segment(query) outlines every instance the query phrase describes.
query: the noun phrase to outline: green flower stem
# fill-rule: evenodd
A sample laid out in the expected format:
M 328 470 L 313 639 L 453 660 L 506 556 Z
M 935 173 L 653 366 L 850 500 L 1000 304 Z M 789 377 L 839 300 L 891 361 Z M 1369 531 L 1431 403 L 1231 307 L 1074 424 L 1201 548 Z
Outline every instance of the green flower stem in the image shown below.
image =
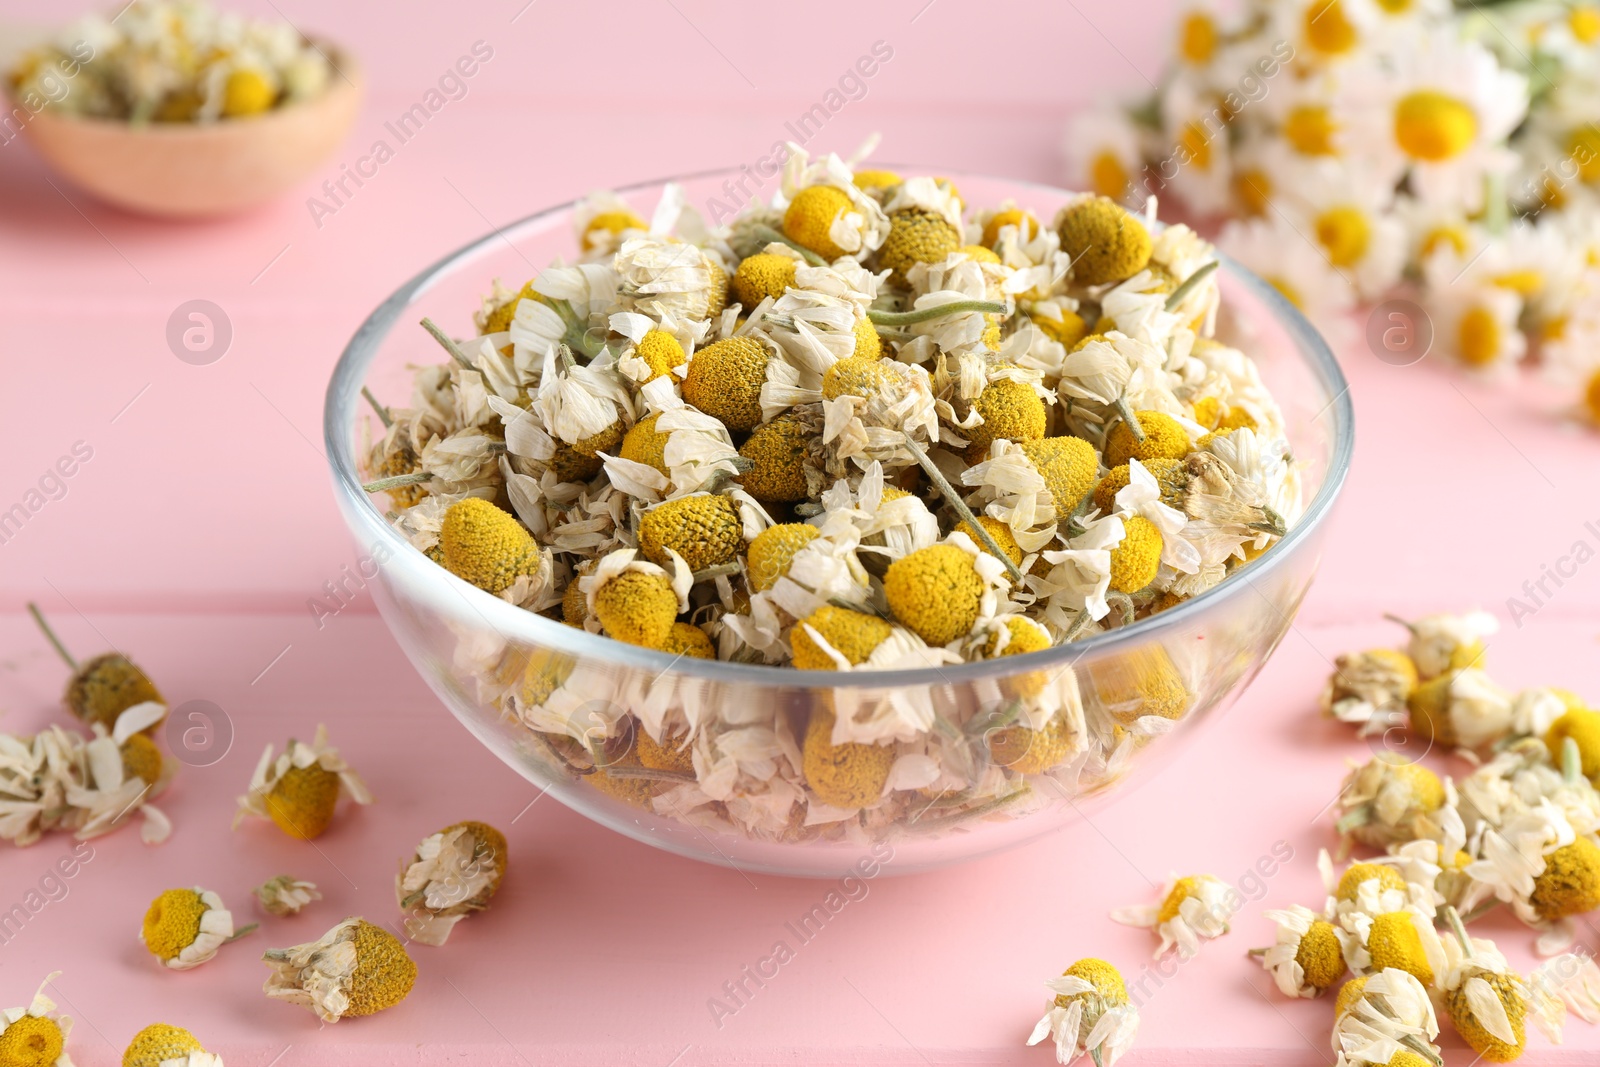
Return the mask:
M 569 301 L 562 299 L 550 299 L 547 303 L 555 310 L 562 319 L 565 326 L 563 341 L 567 346 L 582 353 L 587 361 L 596 357 L 605 348 L 604 341 L 589 338 L 587 323 L 579 319 Z
M 1182 303 L 1207 277 L 1218 269 L 1219 261 L 1213 260 L 1203 265 L 1190 274 L 1169 296 L 1165 304 L 1165 311 L 1174 312 Z
M 75 672 L 79 669 L 79 664 L 66 648 L 45 619 L 41 611 L 35 603 L 30 602 L 26 605 L 37 625 L 47 639 L 71 670 Z
M 1069 643 L 1079 638 L 1093 621 L 1087 610 L 1083 610 L 1068 629 L 1062 643 Z
M 441 329 L 429 317 L 425 317 L 420 321 L 423 328 L 448 352 L 458 365 L 466 369 L 475 369 L 455 341 Z
M 1007 311 L 1007 306 L 1001 302 L 976 300 L 959 300 L 931 307 L 901 312 L 874 309 L 868 310 L 868 318 L 877 326 L 893 327 L 914 325 L 947 315 L 961 313 L 1003 314 Z
M 905 443 L 925 473 L 963 522 L 967 524 L 990 553 L 1000 560 L 1014 581 L 1019 585 L 1025 580 L 1022 573 L 977 519 L 960 496 L 929 457 L 909 434 L 904 434 Z
M 364 492 L 371 493 L 383 492 L 391 489 L 420 484 L 429 481 L 434 477 L 430 472 L 418 471 L 405 474 L 388 477 L 365 483 L 362 487 Z
M 827 261 L 818 254 L 794 241 L 779 231 L 771 227 L 763 225 L 752 227 L 751 232 L 764 242 L 769 244 L 774 242 L 783 244 L 800 254 L 809 265 L 816 267 L 827 266 Z
M 393 419 L 388 408 L 381 404 L 366 386 L 362 386 L 361 394 L 372 407 L 386 430 L 393 426 Z
M 1143 442 L 1146 436 L 1140 423 L 1130 405 L 1125 397 L 1119 397 L 1113 404 L 1136 441 Z

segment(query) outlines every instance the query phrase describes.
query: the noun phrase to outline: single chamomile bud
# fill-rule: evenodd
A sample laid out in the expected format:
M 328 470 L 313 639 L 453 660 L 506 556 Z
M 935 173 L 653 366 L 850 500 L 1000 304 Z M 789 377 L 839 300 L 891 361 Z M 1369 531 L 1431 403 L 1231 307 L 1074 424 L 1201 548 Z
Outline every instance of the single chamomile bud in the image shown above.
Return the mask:
M 731 282 L 732 295 L 747 309 L 753 309 L 764 299 L 781 297 L 787 289 L 795 284 L 796 267 L 803 261 L 796 256 L 772 252 L 761 252 L 746 258 L 739 263 Z
M 403 862 L 394 885 L 406 935 L 413 940 L 434 946 L 445 944 L 456 923 L 472 913 L 487 909 L 505 874 L 508 852 L 505 835 L 485 822 L 467 821 L 454 824 L 420 841 L 410 862 Z
M 165 705 L 165 700 L 143 671 L 120 652 L 106 653 L 81 664 L 71 655 L 44 618 L 38 607 L 30 603 L 28 608 L 40 630 L 73 673 L 68 683 L 63 700 L 69 711 L 85 723 L 102 725 L 107 731 L 112 730 L 121 714 L 129 708 L 146 703 Z M 151 733 L 162 720 L 158 719 L 145 730 Z
M 195 1036 L 184 1028 L 163 1023 L 157 1023 L 146 1027 L 135 1035 L 123 1055 L 122 1067 L 222 1067 L 222 1058 L 207 1052 Z
M 969 440 L 965 458 L 970 463 L 980 462 L 988 453 L 993 442 L 998 439 L 1017 441 L 1037 441 L 1044 437 L 1049 417 L 1044 402 L 1031 384 L 1008 377 L 994 377 L 984 385 L 983 390 L 973 402 L 972 407 L 983 421 L 964 432 Z M 996 364 L 990 371 L 1009 369 L 1010 364 Z
M 1345 778 L 1335 812 L 1337 828 L 1351 840 L 1375 849 L 1381 849 L 1432 835 L 1437 830 L 1434 815 L 1446 803 L 1446 790 L 1443 782 L 1428 768 L 1393 753 L 1383 753 L 1354 770 Z
M 1286 996 L 1304 998 L 1318 997 L 1342 977 L 1347 969 L 1344 948 L 1346 934 L 1323 917 L 1300 905 L 1294 905 L 1287 909 L 1266 911 L 1263 916 L 1275 925 L 1276 941 L 1270 948 L 1251 951 L 1273 977 L 1279 989 Z
M 544 563 L 540 547 L 528 530 L 509 513 L 480 498 L 470 497 L 451 505 L 445 513 L 439 532 L 439 543 L 443 564 L 455 575 L 489 593 L 498 594 L 511 587 L 520 576 L 538 576 Z
M 1144 436 L 1140 440 L 1126 422 L 1118 422 L 1107 435 L 1103 459 L 1108 466 L 1115 467 L 1126 463 L 1130 460 L 1182 459 L 1192 450 L 1187 430 L 1173 417 L 1157 411 L 1136 411 L 1134 415 Z
M 1217 938 L 1229 932 L 1229 921 L 1244 900 L 1231 885 L 1211 875 L 1174 876 L 1165 887 L 1160 904 L 1114 908 L 1110 918 L 1126 925 L 1156 929 L 1161 941 L 1154 954 L 1157 959 L 1176 946 L 1181 959 L 1188 959 L 1198 952 L 1202 941 Z
M 416 967 L 400 941 L 386 929 L 353 916 L 341 922 L 316 941 L 288 948 L 268 950 L 262 957 L 272 970 L 262 989 L 268 997 L 307 1007 L 325 1022 L 334 1023 L 345 1017 L 367 1016 L 394 1006 L 405 999 L 415 983 Z
M 879 266 L 892 270 L 891 283 L 900 286 L 907 285 L 905 273 L 916 263 L 939 263 L 962 245 L 961 232 L 939 212 L 920 208 L 906 208 L 889 214 L 890 230 L 878 253 Z
M 723 495 L 702 493 L 665 501 L 643 512 L 638 522 L 638 540 L 640 551 L 649 561 L 665 566 L 671 559 L 669 552 L 676 552 L 692 571 L 701 571 L 711 567 L 733 563 L 739 558 L 745 547 L 743 518 L 733 500 Z
M 1440 676 L 1449 671 L 1484 666 L 1485 639 L 1498 631 L 1498 621 L 1490 614 L 1479 611 L 1460 616 L 1444 614 L 1431 615 L 1412 622 L 1388 616 L 1407 628 L 1411 635 L 1407 651 L 1417 668 L 1420 679 L 1424 681 Z
M 311 902 L 322 899 L 322 895 L 314 883 L 297 879 L 289 875 L 280 875 L 267 880 L 252 891 L 263 910 L 272 915 L 282 917 L 296 915 Z
M 1600 848 L 1589 837 L 1579 836 L 1569 844 L 1559 847 L 1544 857 L 1545 869 L 1535 876 L 1530 903 L 1540 920 L 1554 922 L 1600 908 Z
M 749 336 L 733 336 L 714 342 L 695 352 L 682 385 L 683 399 L 701 411 L 722 421 L 731 431 L 743 433 L 752 430 L 762 421 L 761 390 L 766 381 L 771 354 L 769 348 L 756 338 Z
M 1600 779 L 1600 713 L 1579 707 L 1567 711 L 1552 723 L 1544 738 L 1553 760 L 1560 760 L 1567 738 L 1575 744 L 1580 759 L 1581 773 L 1592 782 Z
M 832 740 L 836 719 L 833 713 L 823 708 L 812 710 L 802 742 L 802 770 L 807 783 L 822 803 L 838 808 L 855 809 L 874 805 L 883 794 L 894 759 L 894 746 L 849 742 L 834 744 Z
M 1511 695 L 1500 688 L 1479 668 L 1449 669 L 1417 685 L 1407 699 L 1410 725 L 1420 738 L 1447 748 L 1482 750 L 1509 736 L 1514 726 L 1513 702 Z
M 1146 268 L 1152 251 L 1151 237 L 1145 225 L 1128 211 L 1110 199 L 1096 196 L 1082 198 L 1063 208 L 1055 221 L 1062 249 L 1071 259 L 1074 280 L 1086 286 L 1095 286 L 1124 281 Z
M 66 1042 L 74 1022 L 70 1017 L 57 1015 L 55 1003 L 44 994 L 45 987 L 61 973 L 56 971 L 46 978 L 28 1006 L 8 1009 L 0 1013 L 0 1067 L 72 1067 L 72 1060 L 65 1050 Z
M 1112 1067 L 1132 1045 L 1140 1023 L 1138 1011 L 1130 1002 L 1123 978 L 1114 966 L 1102 959 L 1086 958 L 1073 963 L 1060 978 L 1049 979 L 1045 984 L 1054 997 L 1048 1002 L 1046 1013 L 1027 1040 L 1030 1046 L 1042 1042 L 1047 1036 L 1053 1039 L 1059 1064 L 1069 1064 L 1087 1053 L 1098 1067 Z
M 794 667 L 803 670 L 839 670 L 836 654 L 854 667 L 866 662 L 878 645 L 890 637 L 895 629 L 889 623 L 875 616 L 830 605 L 824 605 L 791 628 L 790 639 Z
M 1418 680 L 1416 667 L 1405 653 L 1398 650 L 1380 648 L 1338 656 L 1335 661 L 1335 670 L 1322 694 L 1322 706 L 1337 720 L 1362 726 L 1362 733 L 1381 732 L 1399 723 L 1406 703 Z
M 321 836 L 331 822 L 341 795 L 348 793 L 356 804 L 370 804 L 373 797 L 360 777 L 328 742 L 326 726 L 319 724 L 311 744 L 290 739 L 283 753 L 274 758 L 272 745 L 268 745 L 255 769 L 247 795 L 241 797 L 232 825 L 236 828 L 248 817 L 268 818 L 293 839 L 308 840 Z
M 884 594 L 890 610 L 898 621 L 931 645 L 944 645 L 970 632 L 981 614 L 987 583 L 978 568 L 979 558 L 975 554 L 953 544 L 945 543 L 922 549 L 891 563 L 884 579 Z
M 196 887 L 166 890 L 153 900 L 144 916 L 139 939 L 162 966 L 177 970 L 192 969 L 212 959 L 222 945 L 255 930 L 254 924 L 235 931 L 231 913 L 225 908 L 219 894 Z

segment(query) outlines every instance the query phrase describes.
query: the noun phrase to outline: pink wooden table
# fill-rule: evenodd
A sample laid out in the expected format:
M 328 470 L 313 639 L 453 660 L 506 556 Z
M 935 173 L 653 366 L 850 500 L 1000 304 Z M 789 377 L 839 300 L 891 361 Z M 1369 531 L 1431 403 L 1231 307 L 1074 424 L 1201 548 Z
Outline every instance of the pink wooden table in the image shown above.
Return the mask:
M 479 77 L 347 203 L 317 226 L 305 202 L 315 188 L 239 220 L 174 227 L 117 214 L 51 183 L 23 143 L 0 147 L 0 313 L 6 325 L 0 512 L 21 501 L 79 441 L 93 454 L 0 545 L 0 729 L 25 732 L 55 720 L 62 670 L 20 609 L 37 598 L 82 653 L 121 646 L 143 663 L 175 702 L 206 699 L 224 709 L 236 736 L 225 759 L 185 770 L 161 803 L 177 825 L 167 845 L 146 849 L 132 829 L 99 841 L 67 891 L 0 943 L 0 1006 L 24 1002 L 45 972 L 63 970 L 53 995 L 79 1021 L 71 1051 L 83 1067 L 113 1065 L 134 1030 L 157 1019 L 187 1025 L 233 1066 L 394 1064 L 1051 1063 L 1050 1052 L 1021 1046 L 1044 1001 L 1043 980 L 1083 954 L 1112 957 L 1137 984 L 1153 939 L 1105 919 L 1110 907 L 1147 900 L 1172 868 L 1238 879 L 1282 843 L 1293 851 L 1227 936 L 1174 973 L 1144 975 L 1144 1029 L 1129 1064 L 1327 1064 L 1328 1002 L 1284 1002 L 1243 953 L 1269 936 L 1259 909 L 1320 899 L 1314 853 L 1333 839 L 1325 813 L 1345 761 L 1369 750 L 1315 715 L 1315 695 L 1337 652 L 1397 636 L 1377 616 L 1484 606 L 1507 618 L 1506 599 L 1579 540 L 1600 546 L 1595 477 L 1600 441 L 1553 424 L 1554 398 L 1529 385 L 1487 387 L 1428 364 L 1395 369 L 1356 346 L 1343 353 L 1360 422 L 1357 460 L 1319 582 L 1285 644 L 1251 691 L 1164 775 L 1103 813 L 1024 850 L 927 876 L 877 879 L 804 946 L 785 927 L 820 900 L 828 886 L 701 867 L 599 830 L 537 793 L 473 741 L 431 698 L 362 596 L 320 628 L 306 603 L 355 559 L 329 494 L 320 443 L 321 390 L 336 354 L 368 309 L 418 267 L 493 226 L 593 187 L 756 158 L 877 39 L 891 42 L 896 55 L 817 143 L 848 152 L 870 129 L 886 131 L 881 156 L 1053 179 L 1060 119 L 1095 86 L 1154 77 L 1160 43 L 1139 36 L 1168 13 L 1163 4 L 1130 18 L 1124 5 L 813 4 L 798 38 L 740 9 L 684 0 L 626 9 L 595 33 L 572 4 L 497 0 L 404 12 L 370 2 L 318 6 L 284 2 L 284 14 L 347 41 L 365 58 L 375 89 L 343 161 L 353 160 L 476 39 L 496 49 Z M 493 911 L 462 924 L 444 949 L 417 948 L 419 985 L 402 1009 L 333 1027 L 259 996 L 261 948 L 311 939 L 348 913 L 391 918 L 394 865 L 422 835 L 466 817 L 507 829 L 513 866 Z M 309 847 L 259 825 L 228 832 L 232 808 L 262 747 L 324 723 L 379 796 Z M 251 920 L 247 888 L 282 871 L 317 881 L 329 899 L 232 947 L 197 973 L 157 971 L 134 936 L 147 901 L 165 887 L 203 883 Z M 1600 697 L 1600 568 L 1586 567 L 1520 629 L 1509 626 L 1493 645 L 1493 671 L 1505 685 L 1560 684 Z M 180 362 L 164 340 L 169 315 L 193 298 L 219 304 L 234 332 L 226 355 L 205 367 Z M 783 938 L 796 957 L 719 1027 L 707 1003 Z M 56 839 L 0 858 L 0 910 L 22 900 L 70 844 Z M 1083 52 L 1072 71 L 1002 59 L 1021 32 Z M 1560 1050 L 1533 1042 L 1532 1064 L 1595 1062 L 1600 1032 L 1578 1023 Z M 56 3 L 7 3 L 0 22 L 43 19 Z M 1510 925 L 1495 932 L 1520 964 L 1528 938 Z M 631 56 L 583 75 L 579 55 Z

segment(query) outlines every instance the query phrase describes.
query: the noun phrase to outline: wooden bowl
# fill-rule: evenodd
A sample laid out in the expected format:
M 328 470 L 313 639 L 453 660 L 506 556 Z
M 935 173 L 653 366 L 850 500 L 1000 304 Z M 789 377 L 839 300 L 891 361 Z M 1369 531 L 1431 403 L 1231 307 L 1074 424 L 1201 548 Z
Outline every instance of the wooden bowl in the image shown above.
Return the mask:
M 50 165 L 75 185 L 109 203 L 134 212 L 171 218 L 197 218 L 238 212 L 273 199 L 308 177 L 345 140 L 361 104 L 363 79 L 355 64 L 344 54 L 333 54 L 338 67 L 321 96 L 253 117 L 220 120 L 209 124 L 152 123 L 135 127 L 126 122 L 67 114 L 47 106 L 30 120 L 24 133 Z

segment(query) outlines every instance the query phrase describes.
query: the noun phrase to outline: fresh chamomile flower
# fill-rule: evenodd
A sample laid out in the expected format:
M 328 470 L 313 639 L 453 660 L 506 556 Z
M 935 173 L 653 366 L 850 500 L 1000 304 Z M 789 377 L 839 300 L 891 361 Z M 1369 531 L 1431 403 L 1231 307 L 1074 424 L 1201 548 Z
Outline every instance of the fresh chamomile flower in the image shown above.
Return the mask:
M 1581 774 L 1592 781 L 1600 778 L 1600 713 L 1581 707 L 1571 708 L 1551 723 L 1544 737 L 1552 759 L 1560 759 L 1569 739 L 1578 753 Z
M 1139 1014 L 1131 1003 L 1121 974 L 1113 965 L 1102 959 L 1086 958 L 1074 963 L 1060 976 L 1044 983 L 1053 996 L 1047 1005 L 1047 1012 L 1034 1029 L 1028 1040 L 1030 1046 L 1041 1042 L 1048 1036 L 1054 1041 L 1058 1064 L 1070 1064 L 1087 1053 L 1099 1067 L 1112 1067 L 1132 1045 L 1139 1025 Z
M 56 1005 L 43 991 L 61 972 L 54 972 L 46 977 L 27 1007 L 9 1008 L 0 1013 L 0 1063 L 8 1067 L 73 1067 L 73 1062 L 64 1049 L 73 1026 L 73 1019 L 56 1014 Z
M 1509 735 L 1515 724 L 1513 696 L 1495 684 L 1483 670 L 1474 667 L 1449 671 L 1419 684 L 1407 699 L 1410 725 L 1422 739 L 1444 746 L 1479 751 Z
M 812 711 L 801 746 L 802 770 L 807 784 L 823 803 L 835 808 L 855 809 L 875 805 L 885 790 L 896 753 L 892 745 L 866 744 L 849 741 L 835 741 L 837 719 L 833 712 L 819 706 Z
M 508 853 L 504 834 L 486 823 L 469 821 L 454 824 L 421 840 L 410 862 L 402 864 L 395 883 L 397 901 L 404 915 L 403 922 L 408 938 L 430 945 L 444 945 L 455 924 L 468 915 L 486 909 L 504 877 Z
M 1386 293 L 1397 281 L 1405 261 L 1405 233 L 1403 225 L 1391 212 L 1392 187 L 1325 160 L 1298 169 L 1292 186 L 1284 191 L 1282 200 L 1300 229 L 1318 242 L 1329 265 L 1353 288 L 1360 298 L 1370 301 Z
M 1439 1036 L 1438 1020 L 1427 988 L 1414 975 L 1396 968 L 1350 979 L 1338 991 L 1331 1045 L 1340 1057 L 1340 1062 L 1355 1065 L 1394 1065 L 1406 1067 L 1439 1067 L 1444 1061 L 1433 1041 Z
M 1410 187 L 1422 199 L 1458 204 L 1474 214 L 1483 206 L 1486 181 L 1492 176 L 1508 176 L 1516 158 L 1504 145 L 1506 136 L 1524 119 L 1528 104 L 1528 80 L 1522 73 L 1502 67 L 1483 44 L 1462 38 L 1452 27 L 1438 26 L 1416 36 L 1406 46 L 1383 56 L 1365 56 L 1339 82 L 1352 118 L 1352 139 L 1383 175 L 1409 175 Z
M 272 915 L 280 917 L 296 915 L 310 903 L 323 898 L 315 883 L 294 878 L 290 875 L 279 875 L 267 880 L 252 891 L 263 910 Z
M 1150 258 L 1151 242 L 1149 231 L 1141 220 L 1112 200 L 1099 196 L 1078 198 L 1062 208 L 1054 222 L 1063 250 L 1072 258 L 1074 279 L 1085 285 L 1094 286 L 1123 281 L 1144 269 Z
M 1232 189 L 1231 145 L 1222 101 L 1190 71 L 1180 71 L 1171 80 L 1159 100 L 1161 138 L 1162 176 L 1175 167 L 1176 172 L 1166 184 L 1186 203 L 1203 213 L 1214 213 L 1225 209 L 1230 201 Z M 1063 238 L 1063 249 L 1069 247 Z
M 1229 221 L 1216 242 L 1219 246 L 1241 264 L 1262 277 L 1289 303 L 1305 315 L 1325 333 L 1338 334 L 1343 324 L 1342 314 L 1355 303 L 1352 289 L 1330 266 L 1320 248 L 1300 235 L 1280 216 L 1275 214 L 1269 218 Z
M 1335 659 L 1335 670 L 1323 691 L 1321 699 L 1323 708 L 1339 721 L 1358 725 L 1362 737 L 1374 732 L 1381 733 L 1403 722 L 1407 699 L 1418 682 L 1417 667 L 1406 653 L 1395 649 L 1378 648 L 1355 653 L 1342 654 Z
M 1221 937 L 1230 931 L 1229 921 L 1242 904 L 1242 897 L 1231 885 L 1211 875 L 1174 876 L 1165 887 L 1160 904 L 1115 908 L 1111 913 L 1112 920 L 1128 925 L 1155 929 L 1162 940 L 1153 955 L 1158 958 L 1176 946 L 1181 959 L 1189 959 L 1198 952 L 1202 941 Z
M 1113 102 L 1101 102 L 1079 110 L 1069 122 L 1063 143 L 1063 150 L 1068 162 L 1067 185 L 1071 188 L 1083 189 L 1118 202 L 1127 203 L 1132 199 L 1135 179 L 1143 165 L 1139 130 L 1121 107 Z
M 369 1015 L 397 1005 L 410 993 L 416 978 L 416 966 L 394 934 L 363 919 L 354 917 L 342 921 L 316 941 L 288 948 L 268 950 L 262 957 L 272 970 L 262 989 L 268 997 L 309 1008 L 324 1022 L 334 1023 L 342 1018 Z
M 1436 831 L 1436 814 L 1446 803 L 1446 786 L 1430 769 L 1394 753 L 1384 753 L 1353 769 L 1343 782 L 1336 810 L 1336 827 L 1351 840 L 1379 850 L 1423 837 L 1431 837 Z
M 139 936 L 141 941 L 162 966 L 177 970 L 191 969 L 212 959 L 222 945 L 253 930 L 253 925 L 235 931 L 232 916 L 216 893 L 196 887 L 166 890 L 153 900 L 144 917 Z
M 184 1028 L 164 1023 L 156 1023 L 145 1027 L 136 1034 L 123 1054 L 122 1067 L 223 1067 L 222 1057 L 207 1052 L 196 1036 Z
M 1290 0 L 1272 6 L 1270 13 L 1272 34 L 1293 46 L 1296 58 L 1301 58 L 1313 71 L 1363 54 L 1363 38 L 1361 26 L 1353 20 L 1348 0 Z
M 1275 925 L 1276 941 L 1270 948 L 1253 951 L 1285 997 L 1316 998 L 1334 985 L 1347 971 L 1344 946 L 1349 937 L 1347 933 L 1310 909 L 1296 904 L 1287 909 L 1266 911 L 1263 916 Z
M 233 822 L 234 828 L 251 816 L 270 820 L 291 837 L 307 841 L 320 836 L 331 822 L 341 794 L 348 794 L 356 804 L 371 804 L 373 797 L 360 777 L 328 742 L 326 725 L 319 724 L 311 744 L 290 739 L 283 753 L 274 758 L 272 744 L 267 746 L 253 773 L 248 794 L 241 798 Z
M 1517 326 L 1524 304 L 1519 293 L 1472 278 L 1462 278 L 1452 284 L 1460 269 L 1449 253 L 1440 253 L 1426 263 L 1425 272 L 1429 280 L 1425 299 L 1427 315 L 1432 325 L 1434 344 L 1432 350 L 1470 370 L 1487 375 L 1503 374 L 1522 360 L 1527 352 L 1527 337 Z

